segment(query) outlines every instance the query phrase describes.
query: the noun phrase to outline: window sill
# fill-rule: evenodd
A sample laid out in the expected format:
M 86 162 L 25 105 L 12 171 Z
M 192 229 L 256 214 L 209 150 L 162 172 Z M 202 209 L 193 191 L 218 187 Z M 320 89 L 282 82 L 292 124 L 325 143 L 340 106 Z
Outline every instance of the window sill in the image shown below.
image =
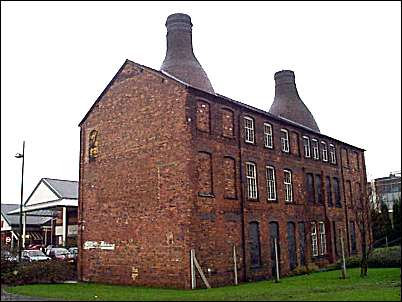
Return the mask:
M 237 196 L 224 196 L 224 199 L 231 200 L 238 200 Z
M 256 145 L 256 143 L 254 142 L 248 141 L 244 141 L 245 144 L 252 145 Z
M 250 198 L 246 198 L 247 201 L 252 202 L 259 202 L 259 200 L 257 197 L 256 199 Z
M 199 128 L 195 128 L 197 129 L 197 131 L 207 134 L 211 134 L 209 130 L 204 130 Z
M 220 136 L 226 139 L 234 140 L 237 138 L 234 136 L 230 136 L 221 134 L 223 135 Z
M 200 197 L 215 198 L 215 195 L 212 193 L 199 192 L 198 195 Z

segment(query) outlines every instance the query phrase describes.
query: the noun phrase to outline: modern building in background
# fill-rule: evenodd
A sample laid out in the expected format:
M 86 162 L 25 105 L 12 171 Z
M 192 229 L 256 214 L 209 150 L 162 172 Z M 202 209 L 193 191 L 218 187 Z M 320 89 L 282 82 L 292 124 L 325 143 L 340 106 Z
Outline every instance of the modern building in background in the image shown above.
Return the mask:
M 78 198 L 78 181 L 63 180 L 48 178 L 42 178 L 24 203 L 23 208 L 23 228 L 24 230 L 26 225 L 24 222 L 34 217 L 43 216 L 49 217 L 50 223 L 46 226 L 46 231 L 43 235 L 42 244 L 49 245 L 65 246 L 69 247 L 77 245 L 77 220 Z M 7 215 L 18 221 L 20 210 L 18 204 L 15 209 L 8 211 Z
M 380 209 L 383 202 L 387 205 L 389 211 L 392 212 L 394 202 L 401 199 L 401 171 L 394 171 L 396 172 L 391 172 L 389 176 L 379 178 L 375 179 L 368 184 L 369 191 L 370 201 L 375 208 Z
M 9 215 L 8 213 L 13 211 L 19 209 L 20 204 L 11 204 L 1 203 L 1 243 L 2 247 L 6 247 L 12 249 L 18 249 L 18 241 L 20 237 L 19 219 L 19 215 Z M 27 246 L 32 243 L 39 244 L 43 244 L 46 240 L 46 235 L 50 234 L 50 224 L 51 218 L 45 215 L 40 216 L 29 216 L 26 218 L 25 237 L 25 242 Z
M 193 279 L 190 253 L 194 254 L 211 286 L 233 284 L 236 271 L 240 282 L 272 278 L 277 274 L 287 275 L 297 268 L 313 263 L 322 266 L 335 262 L 342 255 L 341 244 L 343 239 L 346 256 L 361 253 L 363 244 L 370 241 L 366 172 L 364 150 L 321 133 L 313 115 L 298 95 L 293 71 L 283 70 L 275 73 L 275 97 L 269 112 L 245 104 L 216 93 L 206 73 L 194 55 L 192 41 L 192 25 L 190 17 L 184 14 L 172 14 L 167 19 L 167 52 L 159 71 L 128 60 L 123 65 L 84 117 L 80 124 L 79 235 L 79 276 L 82 281 L 191 288 Z M 246 81 L 253 81 L 252 69 L 248 74 L 238 74 Z M 272 97 L 267 95 L 267 109 Z M 197 284 L 203 283 L 196 273 Z

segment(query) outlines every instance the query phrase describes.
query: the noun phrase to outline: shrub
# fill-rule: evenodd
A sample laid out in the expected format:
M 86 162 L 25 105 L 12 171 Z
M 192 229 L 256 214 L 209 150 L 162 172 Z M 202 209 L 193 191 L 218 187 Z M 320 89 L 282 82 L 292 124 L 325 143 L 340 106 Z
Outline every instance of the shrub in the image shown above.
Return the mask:
M 400 267 L 401 265 L 401 246 L 394 246 L 392 247 L 375 249 L 369 256 L 368 259 L 368 266 L 371 267 L 384 267 L 382 268 L 391 267 Z
M 76 271 L 74 265 L 61 261 L 51 260 L 49 261 L 26 263 L 20 263 L 15 265 L 15 266 L 3 271 L 2 268 L 1 275 L 1 283 L 3 284 L 18 285 L 40 283 L 56 283 L 76 279 Z
M 310 263 L 306 266 L 297 266 L 291 273 L 291 275 L 297 275 L 310 274 L 310 273 L 318 271 L 319 269 L 317 265 L 313 263 Z
M 380 267 L 384 268 L 389 267 L 401 267 L 401 246 L 392 246 L 394 247 L 382 248 L 378 248 L 373 250 L 370 254 L 368 258 L 368 267 Z M 345 263 L 347 268 L 351 268 L 360 267 L 361 263 L 361 256 L 353 256 L 345 259 Z M 342 260 L 340 259 L 335 263 L 335 268 L 341 268 Z M 333 269 L 334 267 L 332 264 L 328 269 Z

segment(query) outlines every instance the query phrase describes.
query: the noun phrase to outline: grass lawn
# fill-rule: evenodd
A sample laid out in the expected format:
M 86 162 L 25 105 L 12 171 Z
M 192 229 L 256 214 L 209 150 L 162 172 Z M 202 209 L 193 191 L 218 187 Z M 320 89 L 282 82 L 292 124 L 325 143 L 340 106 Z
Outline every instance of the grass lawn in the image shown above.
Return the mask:
M 401 301 L 401 273 L 400 268 L 389 268 L 385 269 L 375 268 L 368 269 L 368 276 L 364 278 L 359 278 L 360 268 L 354 269 L 348 269 L 348 279 L 344 280 L 339 279 L 340 274 L 339 270 L 285 278 L 276 284 L 272 281 L 263 281 L 219 288 L 208 289 L 186 290 L 162 289 L 127 286 L 106 285 L 89 283 L 67 284 L 55 284 L 49 285 L 41 284 L 20 286 L 7 288 L 8 292 L 24 295 L 40 297 L 59 298 L 70 300 L 130 300 L 135 301 L 158 300 L 162 301 L 175 300 L 199 300 L 230 300 L 234 301 L 243 300 L 276 300 L 301 301 L 305 300 L 314 301 L 334 301 L 338 300 L 349 301 Z

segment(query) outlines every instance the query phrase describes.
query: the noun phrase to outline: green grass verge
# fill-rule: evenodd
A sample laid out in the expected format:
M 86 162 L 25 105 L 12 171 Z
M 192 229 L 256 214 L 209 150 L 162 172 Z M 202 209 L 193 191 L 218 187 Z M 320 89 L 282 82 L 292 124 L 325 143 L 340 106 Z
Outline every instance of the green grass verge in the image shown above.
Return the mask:
M 219 288 L 190 290 L 159 289 L 129 286 L 122 286 L 88 283 L 66 284 L 40 284 L 20 286 L 7 288 L 8 292 L 23 295 L 71 300 L 114 301 L 118 300 L 145 301 L 155 300 L 164 301 L 182 301 L 229 300 L 234 301 L 245 300 L 251 301 L 256 300 L 307 301 L 401 301 L 401 278 L 400 268 L 376 268 L 369 269 L 367 278 L 359 278 L 360 268 L 348 269 L 348 279 L 344 280 L 339 279 L 340 270 L 283 278 L 279 284 L 272 281 L 263 281 Z

